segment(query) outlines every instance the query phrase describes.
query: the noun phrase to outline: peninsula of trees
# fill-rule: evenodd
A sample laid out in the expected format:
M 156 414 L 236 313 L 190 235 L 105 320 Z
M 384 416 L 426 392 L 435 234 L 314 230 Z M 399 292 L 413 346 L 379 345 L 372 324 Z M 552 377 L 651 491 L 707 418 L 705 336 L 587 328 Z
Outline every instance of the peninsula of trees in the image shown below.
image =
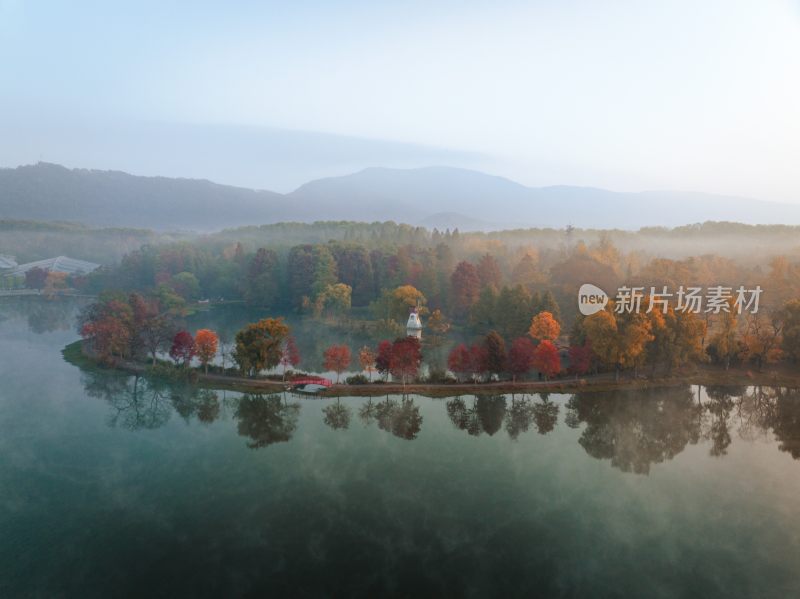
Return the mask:
M 749 262 L 712 254 L 679 258 L 651 257 L 640 251 L 623 251 L 608 234 L 586 244 L 573 230 L 561 231 L 559 244 L 525 242 L 525 236 L 509 237 L 423 230 L 393 225 L 365 225 L 349 240 L 286 245 L 286 230 L 269 243 L 254 248 L 246 234 L 243 241 L 200 241 L 148 245 L 126 255 L 116 267 L 102 269 L 81 282 L 87 290 L 100 292 L 100 300 L 82 315 L 81 332 L 100 359 L 148 359 L 154 364 L 159 353 L 169 353 L 182 368 L 197 362 L 203 372 L 235 368 L 240 376 L 254 377 L 276 369 L 295 371 L 302 365 L 300 351 L 281 315 L 301 315 L 334 332 L 359 329 L 369 341 L 350 347 L 343 339 L 304 357 L 315 372 L 350 373 L 350 380 L 371 382 L 375 372 L 406 384 L 418 380 L 429 382 L 546 380 L 604 374 L 615 377 L 666 376 L 689 365 L 716 364 L 722 369 L 792 368 L 800 356 L 800 269 L 793 255 L 754 254 Z M 577 314 L 577 288 L 589 281 L 611 292 L 624 285 L 650 289 L 665 286 L 760 285 L 764 292 L 758 314 L 738 314 L 733 308 L 693 314 L 670 304 L 667 309 L 635 313 L 615 311 L 613 300 L 602 312 L 586 318 Z M 207 341 L 214 331 L 181 331 L 183 314 L 199 301 L 237 302 L 249 305 L 265 316 L 237 333 L 228 343 Z M 422 342 L 406 342 L 405 323 L 411 308 L 418 308 L 426 325 Z M 198 348 L 198 337 L 207 339 L 202 354 Z

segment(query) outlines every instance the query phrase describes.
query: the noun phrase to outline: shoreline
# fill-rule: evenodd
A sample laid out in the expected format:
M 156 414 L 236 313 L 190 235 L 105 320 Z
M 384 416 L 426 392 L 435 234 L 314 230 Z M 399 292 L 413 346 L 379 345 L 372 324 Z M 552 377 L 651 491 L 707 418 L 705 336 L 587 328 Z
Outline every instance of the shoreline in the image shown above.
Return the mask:
M 578 378 L 564 378 L 548 381 L 504 381 L 481 383 L 413 383 L 405 385 L 393 382 L 352 385 L 338 383 L 309 397 L 335 397 L 339 396 L 372 397 L 393 394 L 412 394 L 430 397 L 448 397 L 464 395 L 530 393 L 562 393 L 636 390 L 684 385 L 766 386 L 800 388 L 800 371 L 785 365 L 760 372 L 741 369 L 724 369 L 716 366 L 695 364 L 666 376 L 647 377 L 641 374 L 635 379 L 623 374 L 617 382 L 612 372 Z M 205 388 L 246 392 L 280 392 L 292 389 L 290 382 L 215 374 L 194 369 L 190 371 L 193 380 L 182 381 Z M 110 373 L 152 375 L 150 365 L 142 362 L 121 361 L 113 366 L 105 366 L 83 351 L 83 342 L 79 340 L 66 346 L 62 351 L 65 360 L 74 366 Z

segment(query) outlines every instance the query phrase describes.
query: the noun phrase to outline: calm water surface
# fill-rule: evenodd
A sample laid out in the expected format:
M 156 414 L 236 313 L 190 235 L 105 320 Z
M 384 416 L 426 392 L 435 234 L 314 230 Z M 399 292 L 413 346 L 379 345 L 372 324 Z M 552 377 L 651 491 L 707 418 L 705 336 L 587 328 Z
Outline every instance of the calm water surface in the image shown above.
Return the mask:
M 415 397 L 315 399 L 216 392 L 154 384 L 133 377 L 86 373 L 64 362 L 59 351 L 74 338 L 72 304 L 3 302 L 0 313 L 0 596 L 84 597 L 275 596 L 392 596 L 795 597 L 800 593 L 800 395 L 792 390 L 687 387 L 647 393 L 464 397 L 450 400 Z

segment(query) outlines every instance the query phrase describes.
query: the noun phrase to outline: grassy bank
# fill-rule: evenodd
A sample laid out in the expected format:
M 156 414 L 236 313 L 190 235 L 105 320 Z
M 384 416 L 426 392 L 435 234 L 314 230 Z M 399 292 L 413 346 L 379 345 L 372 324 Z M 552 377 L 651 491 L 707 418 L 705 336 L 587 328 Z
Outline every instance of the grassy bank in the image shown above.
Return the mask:
M 795 368 L 785 365 L 758 372 L 742 369 L 725 369 L 710 365 L 695 365 L 665 376 L 653 376 L 625 377 L 615 380 L 613 374 L 608 373 L 581 378 L 562 378 L 550 381 L 506 381 L 483 383 L 465 383 L 437 384 L 417 383 L 405 385 L 394 383 L 377 383 L 361 385 L 337 384 L 322 392 L 322 396 L 360 396 L 367 397 L 409 393 L 431 397 L 447 397 L 476 394 L 547 393 L 572 393 L 579 392 L 642 389 L 690 384 L 708 386 L 719 385 L 800 387 L 800 372 Z M 191 369 L 179 378 L 206 388 L 244 392 L 272 392 L 285 390 L 290 387 L 290 383 L 266 379 L 257 379 L 221 374 L 205 374 L 197 369 Z M 141 362 L 121 361 L 112 366 L 105 366 L 84 352 L 82 341 L 77 341 L 65 347 L 62 353 L 66 361 L 82 369 L 108 373 L 113 372 L 150 375 L 164 378 L 164 365 L 153 368 Z

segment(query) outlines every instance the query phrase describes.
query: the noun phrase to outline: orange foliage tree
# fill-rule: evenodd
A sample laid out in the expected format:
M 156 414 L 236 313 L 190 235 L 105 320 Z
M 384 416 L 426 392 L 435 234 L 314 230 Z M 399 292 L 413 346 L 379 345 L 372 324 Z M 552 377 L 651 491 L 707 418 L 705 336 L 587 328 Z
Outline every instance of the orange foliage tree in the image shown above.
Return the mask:
M 195 344 L 196 354 L 206 373 L 208 372 L 208 365 L 216 355 L 219 341 L 217 334 L 213 331 L 209 329 L 199 329 L 195 335 Z
M 555 341 L 558 337 L 560 333 L 560 325 L 551 312 L 543 311 L 533 317 L 529 330 L 529 335 L 537 341 Z
M 349 366 L 351 362 L 351 350 L 345 345 L 332 345 L 324 351 L 324 366 L 326 370 L 332 371 L 336 372 L 337 376 L 336 382 L 338 383 L 341 372 L 345 371 Z

